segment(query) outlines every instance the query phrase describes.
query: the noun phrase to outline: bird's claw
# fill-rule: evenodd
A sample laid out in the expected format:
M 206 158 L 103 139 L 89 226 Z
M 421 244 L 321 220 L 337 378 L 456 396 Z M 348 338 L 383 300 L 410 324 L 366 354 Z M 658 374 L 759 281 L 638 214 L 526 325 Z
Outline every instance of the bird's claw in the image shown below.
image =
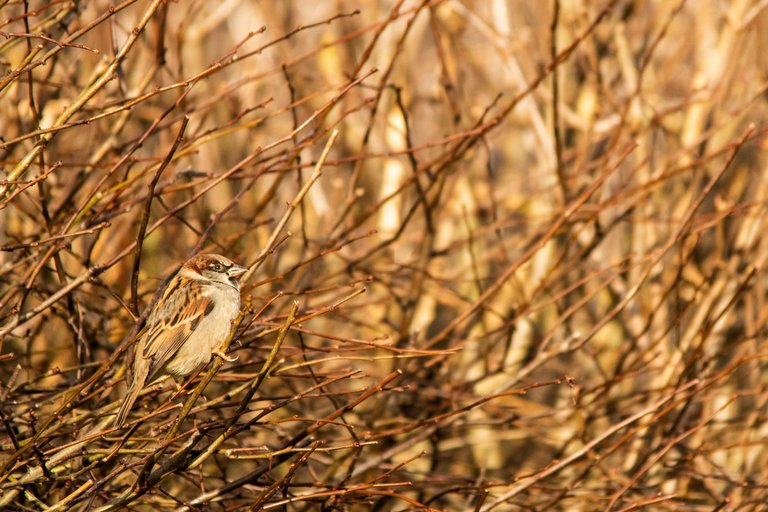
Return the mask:
M 240 358 L 237 356 L 232 357 L 228 356 L 221 351 L 217 350 L 212 353 L 217 356 L 218 356 L 223 360 L 231 363 L 236 361 Z

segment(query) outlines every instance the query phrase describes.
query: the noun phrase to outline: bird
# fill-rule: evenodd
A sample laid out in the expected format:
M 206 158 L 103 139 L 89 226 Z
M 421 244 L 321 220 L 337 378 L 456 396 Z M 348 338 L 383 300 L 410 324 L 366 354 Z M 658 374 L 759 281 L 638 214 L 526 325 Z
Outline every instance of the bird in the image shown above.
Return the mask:
M 142 389 L 157 377 L 168 374 L 177 379 L 188 376 L 206 365 L 215 353 L 227 361 L 237 360 L 224 355 L 221 351 L 221 345 L 228 337 L 232 323 L 240 311 L 240 287 L 238 279 L 247 269 L 218 254 L 197 254 L 188 259 L 157 291 L 150 306 L 151 310 L 143 327 L 139 330 L 132 365 L 132 380 L 114 422 L 116 428 L 122 428 Z

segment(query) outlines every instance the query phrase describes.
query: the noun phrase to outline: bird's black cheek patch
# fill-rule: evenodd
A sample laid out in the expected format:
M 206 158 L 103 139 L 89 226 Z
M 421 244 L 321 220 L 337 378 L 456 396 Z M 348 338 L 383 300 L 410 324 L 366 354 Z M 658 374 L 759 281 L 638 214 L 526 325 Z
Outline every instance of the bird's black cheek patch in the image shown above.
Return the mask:
M 207 316 L 213 311 L 214 307 L 214 303 L 212 301 L 207 304 L 207 305 L 203 315 L 204 317 Z

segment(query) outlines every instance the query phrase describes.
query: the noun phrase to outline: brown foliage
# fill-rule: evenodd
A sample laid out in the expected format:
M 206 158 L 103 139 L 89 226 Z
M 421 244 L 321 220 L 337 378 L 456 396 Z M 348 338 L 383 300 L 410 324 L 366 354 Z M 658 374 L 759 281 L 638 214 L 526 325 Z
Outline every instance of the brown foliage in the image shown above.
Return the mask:
M 765 207 L 768 194 L 764 134 L 768 16 L 763 1 L 549 1 L 194 1 L 56 2 L 13 0 L 0 2 L 0 160 L 0 223 L 4 237 L 0 245 L 0 505 L 21 510 L 426 510 L 759 510 L 766 501 L 766 380 L 760 343 L 765 335 Z M 229 347 L 238 362 L 215 361 L 178 390 L 166 379 L 149 386 L 121 431 L 110 426 L 125 389 L 125 368 L 133 332 L 161 278 L 192 253 L 216 251 L 252 268 L 243 291 L 244 309 Z

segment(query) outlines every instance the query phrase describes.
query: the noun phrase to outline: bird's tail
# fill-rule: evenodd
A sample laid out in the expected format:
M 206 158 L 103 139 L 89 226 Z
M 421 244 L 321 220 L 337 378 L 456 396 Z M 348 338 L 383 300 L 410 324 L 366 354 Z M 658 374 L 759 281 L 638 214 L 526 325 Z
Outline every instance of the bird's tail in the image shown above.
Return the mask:
M 143 387 L 143 383 L 138 379 L 134 379 L 117 413 L 114 424 L 115 428 L 122 428 L 128 415 L 136 401 Z

